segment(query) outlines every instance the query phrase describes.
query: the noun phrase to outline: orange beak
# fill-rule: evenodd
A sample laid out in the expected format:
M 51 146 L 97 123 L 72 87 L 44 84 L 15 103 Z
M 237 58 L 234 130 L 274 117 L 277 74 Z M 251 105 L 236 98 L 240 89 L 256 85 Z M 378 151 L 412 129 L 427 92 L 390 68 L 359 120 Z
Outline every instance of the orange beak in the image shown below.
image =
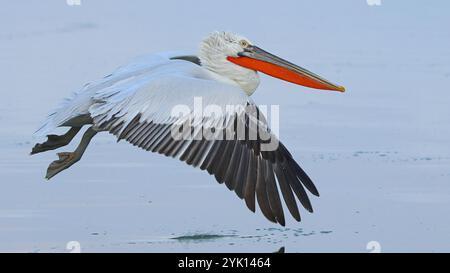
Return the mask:
M 345 92 L 345 87 L 334 84 L 315 74 L 305 69 L 280 58 L 261 49 L 255 46 L 249 45 L 244 51 L 238 54 L 238 57 L 227 57 L 227 60 L 243 67 L 264 73 L 271 76 L 296 84 L 317 89 Z

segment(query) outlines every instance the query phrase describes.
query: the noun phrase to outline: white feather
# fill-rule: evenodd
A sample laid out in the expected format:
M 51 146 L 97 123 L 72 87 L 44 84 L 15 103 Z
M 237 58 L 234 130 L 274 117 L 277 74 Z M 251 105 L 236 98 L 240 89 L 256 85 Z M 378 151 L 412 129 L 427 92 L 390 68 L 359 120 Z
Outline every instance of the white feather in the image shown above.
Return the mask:
M 215 104 L 223 108 L 228 104 L 245 104 L 248 100 L 248 96 L 252 94 L 259 84 L 259 78 L 256 72 L 231 63 L 225 57 L 234 55 L 243 50 L 239 43 L 244 37 L 227 32 L 214 32 L 202 41 L 199 52 L 199 56 L 202 66 L 182 60 L 172 60 L 171 57 L 187 55 L 179 52 L 166 52 L 138 57 L 127 65 L 120 67 L 110 75 L 86 85 L 66 99 L 50 114 L 42 126 L 36 131 L 35 135 L 41 136 L 49 133 L 57 127 L 64 125 L 68 121 L 78 116 L 89 114 L 94 120 L 94 125 L 117 116 L 123 117 L 123 121 L 130 122 L 130 118 L 138 113 L 144 113 L 141 118 L 158 122 L 165 122 L 169 119 L 170 109 L 175 105 L 184 104 L 191 108 L 195 97 L 202 97 L 204 105 Z

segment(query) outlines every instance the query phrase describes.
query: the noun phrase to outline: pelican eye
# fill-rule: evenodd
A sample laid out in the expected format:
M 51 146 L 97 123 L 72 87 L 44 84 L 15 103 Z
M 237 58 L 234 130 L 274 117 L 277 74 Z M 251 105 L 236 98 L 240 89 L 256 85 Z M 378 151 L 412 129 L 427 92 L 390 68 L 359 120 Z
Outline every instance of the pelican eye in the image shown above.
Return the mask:
M 241 40 L 239 43 L 241 47 L 245 48 L 249 46 L 249 42 L 248 42 L 245 40 Z

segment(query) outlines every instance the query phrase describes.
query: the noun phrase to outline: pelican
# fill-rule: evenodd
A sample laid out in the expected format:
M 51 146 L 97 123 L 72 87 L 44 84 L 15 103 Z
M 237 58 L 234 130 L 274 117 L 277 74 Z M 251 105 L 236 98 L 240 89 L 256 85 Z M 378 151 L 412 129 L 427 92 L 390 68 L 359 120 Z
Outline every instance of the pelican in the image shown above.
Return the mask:
M 84 125 L 89 126 L 74 152 L 60 152 L 57 159 L 48 166 L 46 180 L 51 178 L 80 160 L 92 138 L 99 132 L 108 132 L 116 136 L 118 141 L 122 139 L 145 150 L 176 158 L 213 175 L 219 183 L 224 184 L 246 203 L 247 207 L 254 212 L 256 200 L 263 215 L 270 221 L 285 226 L 285 219 L 279 191 L 291 215 L 297 222 L 301 220 L 297 200 L 308 212 L 314 212 L 306 190 L 318 197 L 319 193 L 311 180 L 286 148 L 269 128 L 266 119 L 250 97 L 260 84 L 259 72 L 296 84 L 311 88 L 344 92 L 344 87 L 335 84 L 303 68 L 271 54 L 255 45 L 245 37 L 229 32 L 213 32 L 202 41 L 197 55 L 169 52 L 147 55 L 119 68 L 109 75 L 86 85 L 63 102 L 47 118 L 36 134 L 48 137 L 45 142 L 36 144 L 32 149 L 31 154 L 57 149 L 70 143 Z M 188 112 L 184 115 L 174 116 L 171 111 L 179 105 L 192 107 L 196 98 L 201 98 L 203 105 L 215 105 L 224 110 L 228 105 L 241 106 L 217 114 L 206 116 L 197 111 Z M 201 136 L 202 128 L 206 128 L 207 121 L 213 133 L 226 132 L 227 138 L 208 138 Z M 187 116 L 198 120 L 190 124 L 188 137 L 177 138 L 173 133 L 175 126 L 182 136 L 186 136 L 184 128 L 188 128 Z M 49 134 L 58 127 L 70 127 L 64 135 Z M 239 127 L 244 128 L 242 134 L 229 132 Z M 272 142 L 277 144 L 269 148 L 262 146 Z

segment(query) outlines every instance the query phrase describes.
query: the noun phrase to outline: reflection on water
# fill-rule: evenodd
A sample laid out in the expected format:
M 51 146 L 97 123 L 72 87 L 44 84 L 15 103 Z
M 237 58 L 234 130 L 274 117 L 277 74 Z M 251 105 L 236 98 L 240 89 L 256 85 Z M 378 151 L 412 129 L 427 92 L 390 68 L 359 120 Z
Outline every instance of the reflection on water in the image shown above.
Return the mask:
M 309 230 L 305 230 L 302 228 L 277 228 L 271 227 L 269 228 L 260 228 L 256 229 L 250 234 L 239 234 L 237 230 L 220 231 L 220 233 L 204 232 L 194 232 L 178 235 L 172 233 L 172 237 L 166 238 L 166 240 L 158 241 L 158 243 L 163 243 L 176 244 L 180 243 L 185 246 L 199 247 L 201 245 L 208 245 L 212 244 L 217 246 L 217 251 L 220 251 L 220 246 L 224 245 L 233 246 L 237 248 L 241 245 L 268 244 L 284 245 L 286 241 L 300 240 L 300 236 L 325 236 L 333 232 L 330 230 L 323 230 L 319 231 Z M 277 249 L 274 253 L 285 253 L 285 245 Z M 148 240 L 147 243 L 151 243 Z
M 185 235 L 172 238 L 171 239 L 185 242 L 188 241 L 195 241 L 208 240 L 212 240 L 229 237 L 233 237 L 237 236 L 232 234 L 228 235 L 210 234 L 195 234 L 193 235 Z
M 280 243 L 279 242 L 290 237 L 306 236 L 321 235 L 325 235 L 333 232 L 330 230 L 322 230 L 317 232 L 313 230 L 309 231 L 306 231 L 302 228 L 272 228 L 259 228 L 254 230 L 253 234 L 238 234 L 238 230 L 231 230 L 226 232 L 222 231 L 219 233 L 205 233 L 201 232 L 191 233 L 181 235 L 169 238 L 170 239 L 188 243 L 193 242 L 197 243 L 197 242 L 217 240 L 222 239 L 229 238 L 247 240 L 253 240 L 258 241 L 265 240 L 268 242 Z

